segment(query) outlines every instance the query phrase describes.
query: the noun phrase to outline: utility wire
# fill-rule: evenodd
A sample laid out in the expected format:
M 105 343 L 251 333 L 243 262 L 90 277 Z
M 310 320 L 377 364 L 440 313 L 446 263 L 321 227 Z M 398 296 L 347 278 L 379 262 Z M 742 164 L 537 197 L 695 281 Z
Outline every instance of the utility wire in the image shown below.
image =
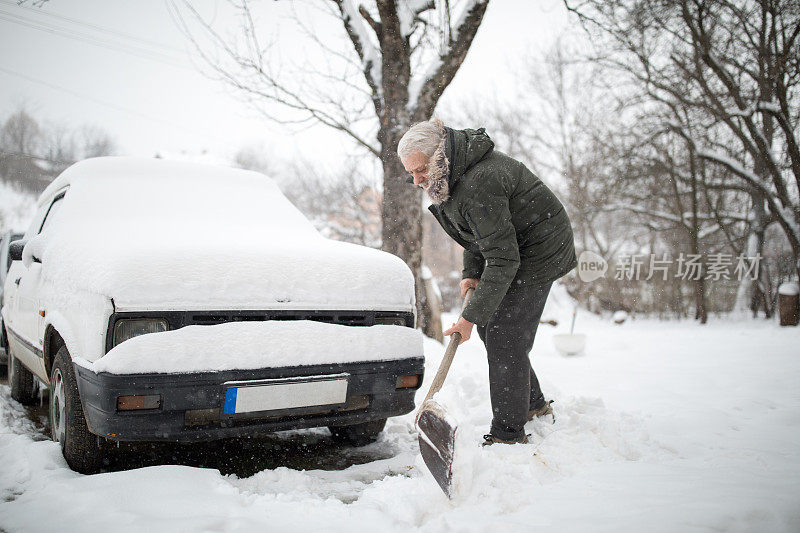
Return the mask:
M 0 20 L 4 20 L 42 31 L 111 50 L 125 52 L 142 58 L 160 62 L 172 66 L 176 66 L 195 71 L 184 64 L 177 63 L 177 57 L 123 43 L 99 39 L 93 35 L 77 32 L 71 29 L 39 21 L 35 21 L 17 14 L 0 9 Z M 219 142 L 219 138 L 209 132 L 198 131 L 152 116 L 111 103 L 96 99 L 79 93 L 64 87 L 35 78 L 6 68 L 0 67 L 1 72 L 66 93 L 78 98 L 151 121 L 156 122 L 194 134 L 199 133 L 211 141 Z M 46 12 L 24 6 L 20 6 L 12 0 L 0 0 L 0 5 L 13 6 L 35 13 L 46 15 L 114 35 L 141 42 L 147 45 L 156 47 L 184 52 L 184 51 L 121 32 L 114 31 L 100 26 L 61 15 Z
M 157 122 L 193 134 L 199 133 L 205 136 L 209 140 L 219 142 L 219 138 L 209 132 L 200 131 L 192 129 L 155 117 L 114 104 L 83 95 L 67 88 L 35 78 L 26 75 L 0 66 L 0 71 L 10 75 L 60 91 L 67 93 L 75 97 L 85 100 L 145 119 L 151 121 Z
M 72 29 L 26 18 L 21 14 L 0 10 L 1 19 L 37 30 L 83 42 L 91 45 L 132 54 L 144 58 L 162 62 L 174 66 L 185 67 L 178 58 L 164 53 L 139 47 L 129 44 L 100 39 L 94 35 L 79 32 Z
M 33 21 L 19 15 L 0 10 L 0 19 L 48 33 L 68 38 L 106 49 L 123 52 L 143 58 L 163 63 L 173 67 L 190 68 L 185 64 L 180 63 L 177 58 L 159 52 L 121 43 L 99 39 L 94 36 L 80 33 L 43 22 Z
M 99 25 L 50 12 L 44 10 L 21 5 L 13 0 L 0 0 L 0 4 L 4 4 L 8 6 L 22 9 L 28 12 L 57 19 L 105 33 L 111 35 L 139 42 L 146 45 L 174 52 L 185 52 L 182 49 L 146 39 L 127 33 L 117 30 L 113 30 Z

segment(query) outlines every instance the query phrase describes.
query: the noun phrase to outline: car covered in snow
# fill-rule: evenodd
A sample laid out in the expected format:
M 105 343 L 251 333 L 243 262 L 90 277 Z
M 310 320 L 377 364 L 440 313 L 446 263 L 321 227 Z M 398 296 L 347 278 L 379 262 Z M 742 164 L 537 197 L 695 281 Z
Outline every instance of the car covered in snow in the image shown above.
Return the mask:
M 388 417 L 411 412 L 423 372 L 422 338 L 415 326 L 414 280 L 410 270 L 397 256 L 365 247 L 325 239 L 265 175 L 249 171 L 156 159 L 105 157 L 82 161 L 66 169 L 40 196 L 36 216 L 22 239 L 10 244 L 12 263 L 7 276 L 2 314 L 9 347 L 9 380 L 13 399 L 27 404 L 37 398 L 37 381 L 50 388 L 50 427 L 70 467 L 81 472 L 98 472 L 116 441 L 194 442 L 311 427 L 329 427 L 334 438 L 360 445 L 376 439 Z

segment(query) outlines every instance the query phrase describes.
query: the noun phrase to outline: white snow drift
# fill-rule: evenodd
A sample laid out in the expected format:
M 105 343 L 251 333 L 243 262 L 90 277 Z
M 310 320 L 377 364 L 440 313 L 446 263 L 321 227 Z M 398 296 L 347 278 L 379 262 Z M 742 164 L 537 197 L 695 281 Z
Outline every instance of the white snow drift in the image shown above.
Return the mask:
M 555 400 L 556 423 L 540 419 L 525 426 L 532 436 L 530 445 L 478 447 L 490 421 L 486 354 L 476 335 L 459 349 L 439 398 L 459 422 L 458 499 L 448 502 L 419 457 L 412 413 L 389 421 L 381 441 L 352 453 L 390 457 L 340 470 L 303 470 L 282 466 L 242 478 L 208 469 L 168 465 L 84 477 L 68 470 L 56 443 L 46 441 L 17 404 L 8 399 L 8 388 L 0 387 L 0 528 L 10 531 L 154 532 L 237 531 L 426 531 L 511 531 L 606 532 L 745 531 L 797 532 L 800 528 L 800 394 L 798 390 L 800 328 L 779 328 L 776 323 L 748 320 L 726 323 L 719 318 L 704 326 L 688 321 L 629 320 L 619 327 L 580 310 L 575 331 L 587 334 L 587 348 L 583 356 L 562 357 L 553 349 L 552 334 L 568 331 L 573 306 L 557 286 L 544 314 L 560 323 L 556 328 L 542 324 L 532 353 L 545 393 Z M 426 380 L 416 398 L 423 397 L 445 350 L 441 344 L 426 339 Z M 311 439 L 329 439 L 326 430 L 281 433 L 280 440 L 291 447 Z

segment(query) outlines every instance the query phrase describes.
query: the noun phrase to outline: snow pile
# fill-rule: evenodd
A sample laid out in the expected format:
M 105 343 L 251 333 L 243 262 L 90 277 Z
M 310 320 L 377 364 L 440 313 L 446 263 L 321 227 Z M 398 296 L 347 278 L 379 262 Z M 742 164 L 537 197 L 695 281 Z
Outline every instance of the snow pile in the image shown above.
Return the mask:
M 401 326 L 379 325 L 368 327 L 356 327 L 301 320 L 295 321 L 236 322 L 208 326 L 189 326 L 176 330 L 139 336 L 121 343 L 91 365 L 93 371 L 119 374 L 138 373 L 181 373 L 274 367 L 285 367 L 358 362 L 395 360 L 423 355 L 422 336 L 419 330 Z
M 626 311 L 622 310 L 617 310 L 619 311 L 614 312 L 612 316 L 612 321 L 616 324 L 621 324 L 625 322 L 629 317 L 628 313 Z
M 787 282 L 783 283 L 779 286 L 778 293 L 782 295 L 788 295 L 788 296 L 800 294 L 800 284 L 793 282 Z
M 563 358 L 553 349 L 552 334 L 568 329 L 572 308 L 567 305 L 556 329 L 541 324 L 533 351 L 534 365 L 548 398 L 555 399 L 556 424 L 547 417 L 527 424 L 531 445 L 479 447 L 491 420 L 486 354 L 476 335 L 459 348 L 438 400 L 459 423 L 456 474 L 457 498 L 448 501 L 425 468 L 418 451 L 413 413 L 390 420 L 379 442 L 360 449 L 344 447 L 340 454 L 374 457 L 374 461 L 338 469 L 333 462 L 307 467 L 287 459 L 253 475 L 221 475 L 213 462 L 211 468 L 167 465 L 83 477 L 68 470 L 54 442 L 35 442 L 42 430 L 18 423 L 21 409 L 8 399 L 8 388 L 0 385 L 0 489 L 7 500 L 0 504 L 0 528 L 10 531 L 254 531 L 506 531 L 800 531 L 800 396 L 796 385 L 800 366 L 797 329 L 760 321 L 700 324 L 639 319 L 618 328 L 605 319 L 580 315 L 581 331 L 587 334 L 587 357 Z M 298 456 L 317 456 L 334 447 L 326 429 L 282 433 L 266 440 L 234 441 L 230 447 L 253 446 L 247 454 L 268 455 L 277 449 L 295 449 Z M 423 399 L 445 349 L 441 344 L 425 339 L 426 379 L 416 398 Z M 173 455 L 165 454 L 162 462 L 173 462 Z
M 325 240 L 267 177 L 251 171 L 152 159 L 106 157 L 83 161 L 69 168 L 46 190 L 45 195 L 71 184 L 56 220 L 42 234 L 30 240 L 24 255 L 42 258 L 42 277 L 60 287 L 73 287 L 114 298 L 117 308 L 144 306 L 151 308 L 246 308 L 281 307 L 319 309 L 342 308 L 411 310 L 414 301 L 413 276 L 402 260 L 390 254 L 350 244 Z

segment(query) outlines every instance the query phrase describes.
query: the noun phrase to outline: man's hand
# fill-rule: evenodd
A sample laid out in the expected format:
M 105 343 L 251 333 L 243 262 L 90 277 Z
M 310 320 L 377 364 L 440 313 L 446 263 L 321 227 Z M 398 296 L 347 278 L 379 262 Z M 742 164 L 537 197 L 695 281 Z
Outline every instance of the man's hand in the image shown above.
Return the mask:
M 461 339 L 459 345 L 464 342 L 470 338 L 472 329 L 474 325 L 472 322 L 470 322 L 462 317 L 460 317 L 456 323 L 451 326 L 448 330 L 444 331 L 444 335 L 448 336 L 454 334 L 452 333 L 459 332 L 461 335 Z
M 468 289 L 472 288 L 472 290 L 476 288 L 480 280 L 475 278 L 466 278 L 461 280 L 460 285 L 461 297 L 464 298 Z

